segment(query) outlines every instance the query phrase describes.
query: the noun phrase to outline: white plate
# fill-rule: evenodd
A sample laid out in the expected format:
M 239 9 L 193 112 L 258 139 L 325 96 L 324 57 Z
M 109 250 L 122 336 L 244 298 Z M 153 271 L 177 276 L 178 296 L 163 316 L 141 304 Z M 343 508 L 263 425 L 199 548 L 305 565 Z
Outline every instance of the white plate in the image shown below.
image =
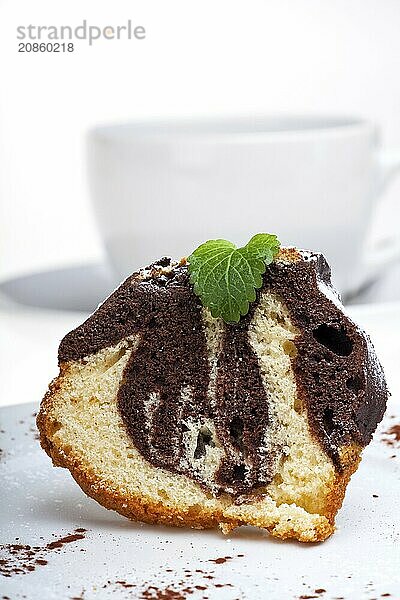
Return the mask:
M 237 529 L 228 539 L 216 531 L 197 531 L 149 526 L 131 522 L 104 508 L 85 496 L 66 470 L 53 468 L 50 460 L 39 447 L 33 415 L 37 405 L 26 404 L 1 409 L 1 456 L 0 473 L 2 485 L 1 529 L 2 533 L 1 570 L 23 569 L 9 577 L 0 577 L 2 598 L 54 599 L 75 598 L 87 600 L 113 598 L 191 600 L 253 599 L 342 598 L 348 600 L 382 598 L 391 593 L 390 600 L 400 597 L 399 550 L 400 546 L 399 469 L 400 448 L 382 442 L 382 432 L 400 421 L 400 413 L 391 410 L 365 453 L 361 466 L 350 483 L 344 505 L 338 516 L 336 533 L 324 543 L 308 545 L 274 540 L 262 531 L 250 528 Z M 61 548 L 49 549 L 48 544 L 75 533 L 78 528 L 86 529 L 77 540 L 63 543 Z M 15 548 L 11 554 L 8 544 L 31 545 L 32 556 Z
M 348 308 L 351 314 L 370 334 L 385 369 L 392 396 L 387 414 L 372 443 L 366 450 L 360 467 L 350 483 L 343 507 L 337 517 L 338 531 L 323 544 L 306 545 L 293 542 L 280 542 L 255 529 L 243 528 L 236 531 L 228 539 L 218 532 L 170 529 L 132 523 L 87 498 L 65 470 L 53 468 L 50 460 L 40 448 L 36 438 L 33 413 L 38 403 L 13 406 L 0 409 L 0 446 L 3 450 L 0 460 L 0 523 L 2 544 L 27 544 L 40 548 L 29 560 L 19 560 L 18 550 L 10 567 L 25 566 L 22 573 L 9 578 L 0 576 L 0 595 L 16 600 L 25 598 L 35 600 L 82 598 L 86 600 L 112 598 L 173 600 L 192 599 L 290 600 L 306 596 L 317 596 L 325 599 L 368 600 L 390 593 L 389 600 L 400 599 L 400 445 L 389 446 L 382 442 L 382 432 L 395 423 L 400 423 L 400 380 L 399 357 L 400 303 Z M 84 319 L 84 314 L 27 309 L 0 303 L 0 370 L 1 401 L 17 404 L 25 400 L 39 399 L 56 369 L 56 347 L 61 336 Z M 46 544 L 70 534 L 80 527 L 87 529 L 83 538 L 66 544 L 59 550 L 44 550 Z M 36 559 L 49 561 L 43 565 L 37 564 L 34 571 L 27 570 Z M 3 548 L 1 559 L 8 561 L 10 557 L 7 548 Z M 233 559 L 217 563 L 211 561 L 227 556 Z M 123 581 L 134 587 L 125 587 L 117 581 Z M 315 589 L 325 589 L 326 593 L 316 593 Z M 162 592 L 148 588 L 152 585 Z

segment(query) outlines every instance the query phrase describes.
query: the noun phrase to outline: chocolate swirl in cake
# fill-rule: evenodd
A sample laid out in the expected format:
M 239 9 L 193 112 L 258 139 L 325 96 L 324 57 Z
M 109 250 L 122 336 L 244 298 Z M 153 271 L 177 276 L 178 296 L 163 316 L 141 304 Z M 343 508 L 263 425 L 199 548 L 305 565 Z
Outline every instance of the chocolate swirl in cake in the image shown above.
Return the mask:
M 258 359 L 249 341 L 248 329 L 263 291 L 268 291 L 279 297 L 289 310 L 291 321 L 300 332 L 295 341 L 297 354 L 292 359 L 298 394 L 307 410 L 309 425 L 314 435 L 340 470 L 340 447 L 349 443 L 366 446 L 383 413 L 387 394 L 380 365 L 369 358 L 369 339 L 344 314 L 330 285 L 330 270 L 322 256 L 286 250 L 281 255 L 296 253 L 296 259 L 274 261 L 266 270 L 263 287 L 246 316 L 237 325 L 225 325 L 217 361 L 217 372 L 213 399 L 209 391 L 211 373 L 201 303 L 193 292 L 185 264 L 171 266 L 169 259 L 164 259 L 126 280 L 85 323 L 65 337 L 59 348 L 59 363 L 81 359 L 136 333 L 140 339 L 126 366 L 118 394 L 118 405 L 121 417 L 136 448 L 153 465 L 190 476 L 206 484 L 185 458 L 185 437 L 188 422 L 206 423 L 212 421 L 216 436 L 224 451 L 224 455 L 215 473 L 212 489 L 241 495 L 269 483 L 282 450 L 278 442 L 266 451 L 265 439 L 270 423 L 268 392 L 263 385 Z M 213 433 L 206 427 L 200 427 L 193 461 L 204 456 L 206 446 L 214 444 Z

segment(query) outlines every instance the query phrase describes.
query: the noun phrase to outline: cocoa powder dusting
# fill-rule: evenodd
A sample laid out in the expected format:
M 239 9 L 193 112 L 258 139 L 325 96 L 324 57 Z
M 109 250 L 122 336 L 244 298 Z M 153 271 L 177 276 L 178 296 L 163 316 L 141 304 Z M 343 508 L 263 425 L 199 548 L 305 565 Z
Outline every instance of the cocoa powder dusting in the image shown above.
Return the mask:
M 140 598 L 146 600 L 150 599 L 153 600 L 185 600 L 186 596 L 181 592 L 168 587 L 164 589 L 160 589 L 154 586 L 150 586 L 141 593 Z
M 83 537 L 85 536 L 81 533 L 77 533 L 66 536 L 65 536 L 48 544 L 47 544 L 46 548 L 50 550 L 62 548 L 65 544 L 77 541 L 77 540 L 85 538 Z
M 116 585 L 117 584 L 121 585 L 124 589 L 128 589 L 136 587 L 134 585 L 134 584 L 127 583 L 126 581 L 116 581 Z
M 36 567 L 40 566 L 44 566 L 48 564 L 46 557 L 49 552 L 58 551 L 63 548 L 65 544 L 77 541 L 85 537 L 86 530 L 82 528 L 78 528 L 74 533 L 60 538 L 42 546 L 33 546 L 25 544 L 13 543 L 0 545 L 0 574 L 5 577 L 11 577 L 15 575 L 23 575 L 35 571 Z
M 215 559 L 210 559 L 209 562 L 213 562 L 216 564 L 223 564 L 227 562 L 228 560 L 232 560 L 232 557 L 230 556 L 225 556 L 227 557 L 222 557 Z
M 212 598 L 212 591 L 216 589 L 227 588 L 234 588 L 233 583 L 212 582 L 216 577 L 213 570 L 209 571 L 202 569 L 185 569 L 180 574 L 169 567 L 163 570 L 165 574 L 175 573 L 174 581 L 167 582 L 161 581 L 160 583 L 144 581 L 140 583 L 129 583 L 124 579 L 120 579 L 113 582 L 109 581 L 101 587 L 105 588 L 117 586 L 127 591 L 127 597 L 144 600 L 185 600 L 197 592 L 207 592 Z M 217 564 L 222 564 L 234 558 L 227 556 L 207 561 Z M 199 575 L 203 579 L 203 583 L 198 581 Z M 190 578 L 196 578 L 195 582 L 191 582 Z M 203 599 L 210 597 L 203 595 Z M 158 572 L 162 574 L 162 568 Z
M 393 446 L 397 445 L 400 441 L 400 424 L 396 424 L 392 426 L 389 429 L 383 433 L 383 437 L 382 441 L 389 446 Z

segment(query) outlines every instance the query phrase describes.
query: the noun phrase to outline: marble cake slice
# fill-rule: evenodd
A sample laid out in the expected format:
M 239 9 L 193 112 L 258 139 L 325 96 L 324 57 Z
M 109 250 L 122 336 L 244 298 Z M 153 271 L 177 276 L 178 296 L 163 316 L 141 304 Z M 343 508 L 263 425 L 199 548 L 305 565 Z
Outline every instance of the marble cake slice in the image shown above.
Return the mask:
M 362 449 L 367 445 L 385 410 L 387 391 L 384 376 L 368 336 L 350 320 L 330 282 L 330 269 L 321 255 L 284 247 L 264 274 L 263 284 L 248 314 L 233 326 L 213 317 L 193 292 L 185 260 L 175 264 L 166 258 L 132 275 L 81 325 L 61 341 L 59 352 L 60 372 L 44 398 L 37 420 L 42 444 L 55 465 L 68 468 L 82 489 L 104 506 L 134 520 L 198 528 L 219 527 L 225 532 L 244 524 L 265 528 L 276 537 L 312 541 L 324 540 L 334 531 L 334 518 L 341 505 L 349 478 L 358 466 Z

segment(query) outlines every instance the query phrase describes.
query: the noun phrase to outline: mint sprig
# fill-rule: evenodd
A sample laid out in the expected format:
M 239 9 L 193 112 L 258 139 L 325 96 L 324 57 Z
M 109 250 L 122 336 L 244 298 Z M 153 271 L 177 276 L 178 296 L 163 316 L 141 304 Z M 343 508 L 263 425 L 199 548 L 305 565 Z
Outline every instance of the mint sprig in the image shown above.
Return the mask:
M 199 246 L 188 258 L 188 267 L 195 294 L 199 296 L 204 306 L 209 308 L 213 317 L 221 317 L 225 322 L 230 323 L 238 322 L 249 310 L 249 303 L 255 300 L 256 296 L 255 290 L 262 286 L 262 275 L 279 251 L 280 243 L 275 235 L 261 233 L 252 237 L 250 241 L 242 248 L 238 248 L 232 243 L 224 239 L 210 240 Z

